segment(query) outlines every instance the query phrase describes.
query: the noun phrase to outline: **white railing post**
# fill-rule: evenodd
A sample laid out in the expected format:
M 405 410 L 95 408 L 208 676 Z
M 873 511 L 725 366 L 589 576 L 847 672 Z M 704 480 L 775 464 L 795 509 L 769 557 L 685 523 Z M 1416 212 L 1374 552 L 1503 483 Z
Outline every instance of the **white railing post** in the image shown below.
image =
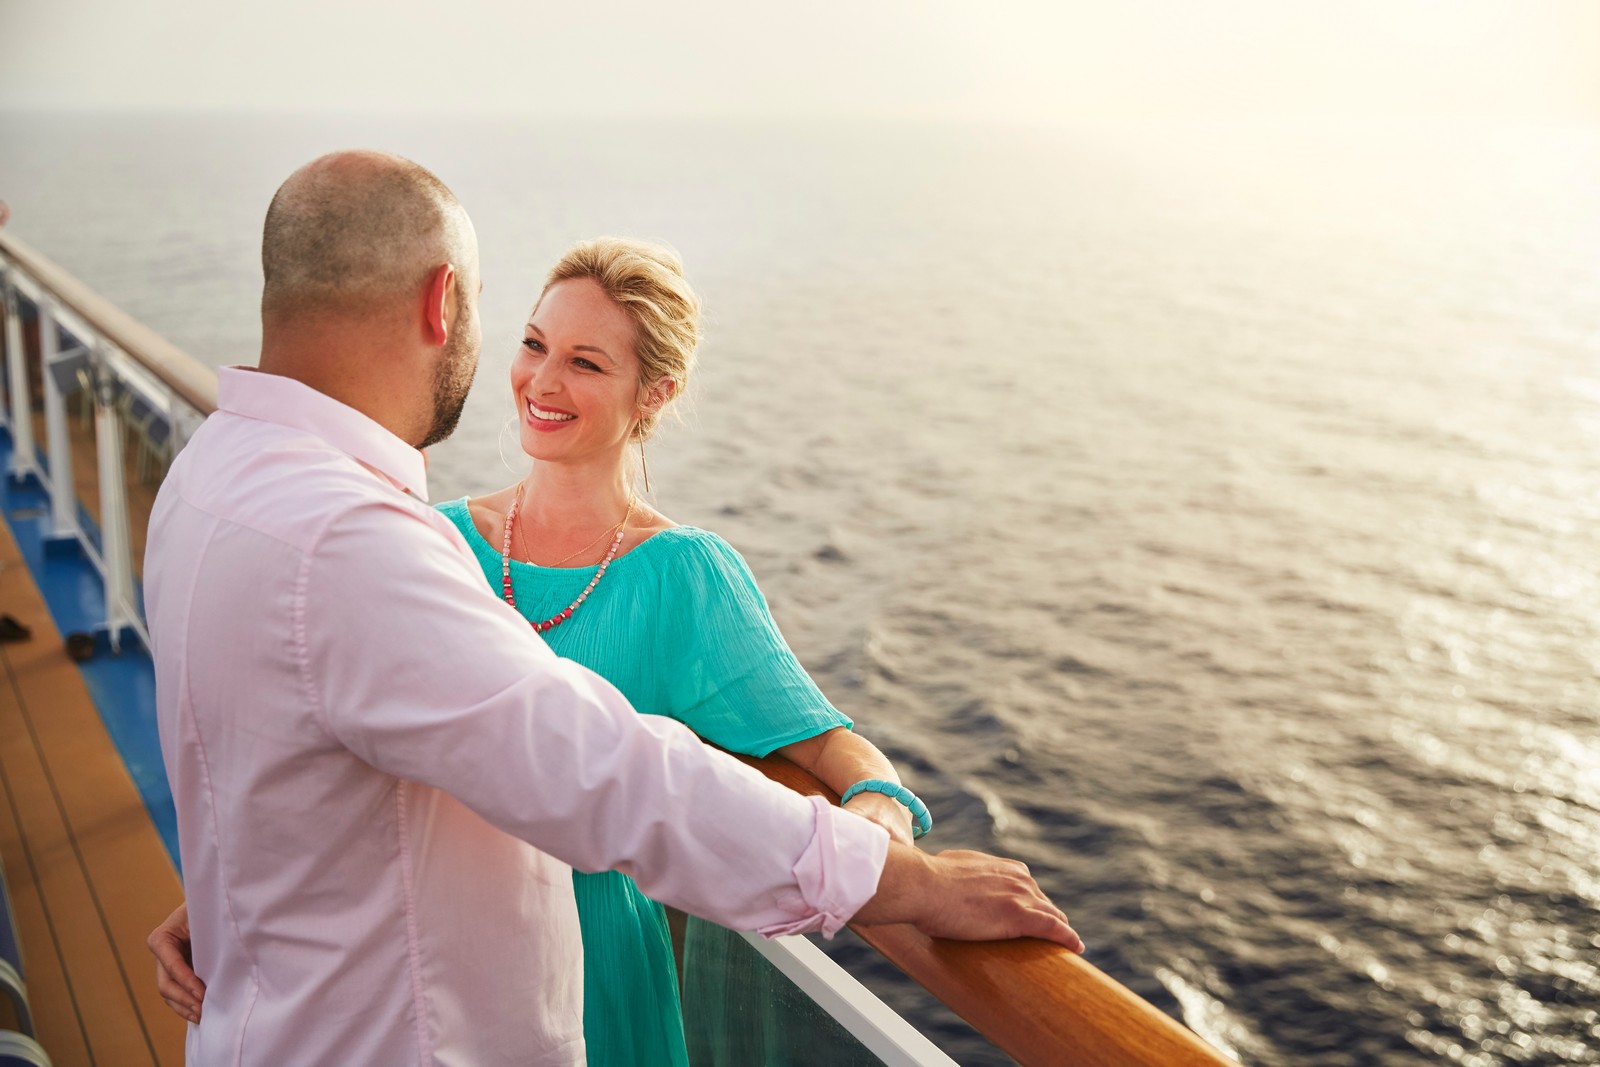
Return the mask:
M 0 311 L 3 315 L 3 320 L 0 324 L 0 351 L 4 356 L 5 367 L 0 367 L 0 399 L 4 400 L 0 407 L 0 426 L 10 430 L 9 397 L 9 375 L 7 370 L 15 348 L 20 342 L 20 331 L 18 342 L 14 343 L 11 334 L 11 323 L 16 317 L 15 299 L 12 294 L 11 275 L 13 269 L 4 258 L 0 256 Z
M 7 365 L 10 399 L 9 424 L 13 440 L 9 474 L 13 483 L 25 481 L 31 475 L 38 475 L 32 423 L 31 399 L 21 318 L 15 287 L 8 272 L 5 288 Z
M 123 630 L 136 628 L 128 513 L 123 455 L 123 433 L 116 409 L 119 389 L 114 369 L 109 365 L 109 355 L 104 341 L 96 341 L 93 351 L 93 373 L 95 412 L 95 429 L 100 505 L 101 547 L 104 566 L 106 625 L 112 651 L 118 653 Z
M 55 301 L 46 299 L 39 304 L 46 427 L 46 443 L 49 471 L 48 486 L 51 503 L 51 530 L 47 540 L 76 542 L 79 534 L 74 472 L 66 403 L 55 372 L 57 362 L 82 352 L 82 348 L 60 353 Z
M 755 934 L 741 931 L 739 935 L 839 1025 L 888 1067 L 957 1067 L 956 1062 L 802 935 L 791 935 L 769 940 Z

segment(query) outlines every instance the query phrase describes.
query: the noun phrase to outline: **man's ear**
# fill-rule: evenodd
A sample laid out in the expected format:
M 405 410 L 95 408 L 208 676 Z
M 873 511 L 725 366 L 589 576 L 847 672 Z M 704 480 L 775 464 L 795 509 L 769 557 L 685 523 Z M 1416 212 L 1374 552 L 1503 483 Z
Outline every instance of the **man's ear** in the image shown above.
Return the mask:
M 454 266 L 447 263 L 437 267 L 429 277 L 424 292 L 423 322 L 426 338 L 434 344 L 441 345 L 446 343 L 457 320 L 458 313 Z

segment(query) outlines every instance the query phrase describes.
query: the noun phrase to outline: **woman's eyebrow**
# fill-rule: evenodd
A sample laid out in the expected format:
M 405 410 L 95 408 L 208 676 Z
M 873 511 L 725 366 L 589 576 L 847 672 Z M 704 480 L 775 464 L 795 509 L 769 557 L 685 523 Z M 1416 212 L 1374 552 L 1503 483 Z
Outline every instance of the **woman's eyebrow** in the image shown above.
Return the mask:
M 598 346 L 583 344 L 571 346 L 572 350 L 594 352 L 602 355 L 614 364 L 616 360 L 606 350 Z M 544 332 L 531 321 L 526 324 L 526 328 L 544 338 Z

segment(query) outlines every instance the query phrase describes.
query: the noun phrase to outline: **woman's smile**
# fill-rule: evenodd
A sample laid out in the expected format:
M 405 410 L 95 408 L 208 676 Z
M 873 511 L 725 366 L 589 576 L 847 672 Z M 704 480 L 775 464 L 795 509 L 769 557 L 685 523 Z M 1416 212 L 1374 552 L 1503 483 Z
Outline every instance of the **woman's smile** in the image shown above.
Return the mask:
M 545 432 L 556 430 L 577 419 L 575 414 L 555 409 L 542 407 L 532 400 L 528 400 L 525 405 L 530 424 L 534 429 Z

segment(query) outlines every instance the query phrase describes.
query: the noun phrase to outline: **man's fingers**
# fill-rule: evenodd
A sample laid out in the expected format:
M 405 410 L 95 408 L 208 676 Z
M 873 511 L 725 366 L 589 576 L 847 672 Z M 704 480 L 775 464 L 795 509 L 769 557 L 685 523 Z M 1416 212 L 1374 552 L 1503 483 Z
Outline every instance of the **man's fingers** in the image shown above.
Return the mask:
M 1056 915 L 1044 911 L 1030 912 L 1030 923 L 1021 936 L 1029 936 L 1058 943 L 1075 953 L 1082 953 L 1085 947 L 1083 941 L 1056 908 Z
M 1070 925 L 1070 918 L 1062 909 L 1047 898 L 1043 899 L 1043 907 L 1048 913 L 1060 919 L 1060 921 Z
M 1013 899 L 1012 903 L 1016 911 L 1011 921 L 1006 924 L 1009 928 L 1004 937 L 1032 937 L 1057 943 L 1076 953 L 1084 951 L 1083 941 L 1070 925 L 1067 915 L 1034 886 L 1030 886 L 1030 890 Z

